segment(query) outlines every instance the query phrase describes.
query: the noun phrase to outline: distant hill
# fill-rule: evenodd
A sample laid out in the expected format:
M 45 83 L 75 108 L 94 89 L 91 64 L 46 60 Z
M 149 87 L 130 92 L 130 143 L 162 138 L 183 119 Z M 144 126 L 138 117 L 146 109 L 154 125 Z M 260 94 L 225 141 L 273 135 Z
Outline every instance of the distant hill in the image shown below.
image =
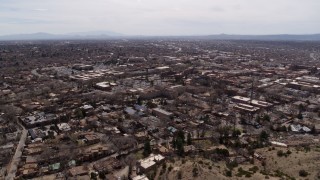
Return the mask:
M 53 34 L 45 33 L 39 32 L 41 33 L 25 34 L 16 34 L 10 35 L 0 36 L 0 41 L 19 40 L 84 40 L 93 39 L 91 40 L 100 39 L 118 39 L 122 38 L 135 39 L 182 39 L 215 40 L 256 40 L 279 41 L 320 41 L 320 34 L 293 35 L 288 34 L 270 35 L 232 35 L 224 34 L 214 35 L 192 36 L 129 36 L 114 32 L 108 31 L 93 31 L 89 32 L 80 32 L 64 34 Z
M 218 35 L 210 35 L 205 37 L 211 39 L 216 39 L 235 40 L 274 40 L 293 41 L 320 41 L 320 34 L 316 34 L 300 35 L 281 34 L 277 35 L 233 35 L 222 34 Z
M 120 36 L 124 36 L 123 34 L 115 32 L 109 31 L 91 31 L 87 32 L 79 32 L 69 33 L 65 35 L 74 36 L 114 36 L 118 37 Z
M 135 38 L 146 39 L 150 39 L 154 38 L 159 39 L 179 39 L 200 40 L 255 40 L 276 41 L 320 41 L 320 34 L 316 34 L 296 35 L 283 34 L 275 35 L 236 35 L 220 34 L 218 35 L 213 35 L 193 36 L 151 36 L 153 37 L 147 36 L 138 36 Z

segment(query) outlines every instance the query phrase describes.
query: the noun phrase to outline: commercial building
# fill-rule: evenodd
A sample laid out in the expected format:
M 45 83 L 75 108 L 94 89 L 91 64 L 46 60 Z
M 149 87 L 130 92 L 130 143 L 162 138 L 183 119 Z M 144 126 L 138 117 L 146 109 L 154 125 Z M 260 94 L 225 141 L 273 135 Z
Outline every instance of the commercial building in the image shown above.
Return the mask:
M 155 108 L 151 110 L 153 111 L 152 112 L 153 114 L 161 119 L 164 119 L 169 120 L 173 117 L 173 113 L 169 112 L 159 108 Z

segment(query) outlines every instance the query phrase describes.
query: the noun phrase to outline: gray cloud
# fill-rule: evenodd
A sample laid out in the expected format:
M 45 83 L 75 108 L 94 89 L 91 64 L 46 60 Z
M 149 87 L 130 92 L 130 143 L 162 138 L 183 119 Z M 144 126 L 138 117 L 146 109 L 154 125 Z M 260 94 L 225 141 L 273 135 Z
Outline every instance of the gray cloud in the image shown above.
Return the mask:
M 288 33 L 302 34 L 307 33 L 319 33 L 320 25 L 320 1 L 318 0 L 210 0 L 100 0 L 34 0 L 30 1 L 12 0 L 1 0 L 0 7 L 0 34 L 44 32 L 55 33 L 62 33 L 86 31 L 108 30 L 131 35 L 171 35 L 204 34 L 230 33 L 235 34 L 265 34 Z
M 49 10 L 44 8 L 43 8 L 37 8 L 39 9 L 34 9 L 32 10 L 37 11 L 44 12 Z
M 226 10 L 222 8 L 217 6 L 213 6 L 215 7 L 211 7 L 210 10 L 216 12 L 222 12 Z

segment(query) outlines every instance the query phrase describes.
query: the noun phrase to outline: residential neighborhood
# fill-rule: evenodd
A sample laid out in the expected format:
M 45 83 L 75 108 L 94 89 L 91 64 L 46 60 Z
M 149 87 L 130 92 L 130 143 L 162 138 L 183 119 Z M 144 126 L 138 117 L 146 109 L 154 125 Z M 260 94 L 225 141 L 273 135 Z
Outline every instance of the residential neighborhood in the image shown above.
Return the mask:
M 290 42 L 223 40 L 163 39 L 119 39 L 111 40 L 7 41 L 0 42 L 0 179 L 118 179 L 144 180 L 153 179 L 319 179 L 320 175 L 320 47 L 318 42 Z

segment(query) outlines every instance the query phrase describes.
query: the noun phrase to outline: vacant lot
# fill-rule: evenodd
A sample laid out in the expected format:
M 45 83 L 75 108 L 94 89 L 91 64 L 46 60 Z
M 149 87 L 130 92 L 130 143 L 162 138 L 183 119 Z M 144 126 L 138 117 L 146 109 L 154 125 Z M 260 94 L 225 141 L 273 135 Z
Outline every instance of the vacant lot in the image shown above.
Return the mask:
M 311 179 L 319 179 L 320 171 L 320 146 L 316 147 L 306 148 L 300 147 L 302 148 L 265 148 L 257 150 L 257 152 L 260 152 L 263 156 L 267 157 L 266 164 L 265 168 L 266 172 L 271 174 L 276 175 L 276 174 L 288 177 L 293 177 L 297 179 L 305 179 L 299 176 L 299 170 L 304 170 L 309 174 L 304 178 Z
M 227 171 L 231 170 L 226 167 L 226 163 L 222 161 L 220 162 L 213 162 L 209 160 L 201 158 L 187 158 L 185 159 L 176 159 L 173 161 L 167 162 L 165 171 L 163 170 L 163 166 L 158 168 L 157 174 L 155 179 L 162 179 L 177 180 L 175 179 L 190 180 L 196 179 L 201 180 L 212 180 L 212 179 L 216 180 L 237 179 L 264 179 L 266 175 L 260 174 L 260 169 L 252 170 L 255 165 L 254 164 L 246 163 L 233 168 L 231 171 L 231 177 L 227 175 Z M 272 179 L 272 177 L 269 178 Z

